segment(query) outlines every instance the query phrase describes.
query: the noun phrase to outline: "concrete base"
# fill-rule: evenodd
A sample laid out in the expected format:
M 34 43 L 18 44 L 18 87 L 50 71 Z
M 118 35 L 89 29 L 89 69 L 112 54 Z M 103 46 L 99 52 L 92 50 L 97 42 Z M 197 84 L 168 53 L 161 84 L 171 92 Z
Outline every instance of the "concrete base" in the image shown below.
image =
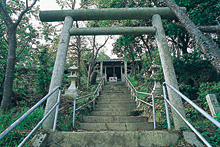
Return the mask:
M 183 131 L 183 136 L 186 142 L 192 145 L 198 147 L 200 147 L 205 146 L 199 141 L 198 140 L 196 135 L 194 135 L 196 134 L 190 131 Z
M 64 94 L 63 96 L 66 96 L 74 98 L 78 96 L 78 94 L 77 90 L 73 91 L 71 90 L 67 90 Z
M 51 132 L 49 136 L 48 135 L 47 144 L 44 146 L 51 147 L 83 147 L 91 147 L 89 146 L 98 147 L 150 147 L 158 147 L 175 145 L 176 144 L 179 137 L 179 136 L 178 132 L 158 131 L 136 131 L 134 132 Z
M 40 147 L 45 146 L 45 141 L 46 143 L 47 137 L 48 135 L 45 133 L 39 133 L 35 135 L 32 140 L 33 141 L 32 144 L 33 147 Z

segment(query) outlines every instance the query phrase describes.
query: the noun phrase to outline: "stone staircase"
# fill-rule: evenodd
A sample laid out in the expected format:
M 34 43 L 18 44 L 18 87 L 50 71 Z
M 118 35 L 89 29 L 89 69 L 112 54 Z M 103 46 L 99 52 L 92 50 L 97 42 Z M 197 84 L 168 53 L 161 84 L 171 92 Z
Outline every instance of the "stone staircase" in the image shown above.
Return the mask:
M 148 130 L 152 130 L 153 128 L 153 122 L 148 122 L 148 118 L 143 116 L 136 116 L 138 115 L 138 111 L 134 111 L 136 106 L 134 100 L 130 100 L 130 93 L 125 86 L 123 82 L 108 82 L 104 87 L 103 91 L 102 91 L 100 96 L 98 98 L 96 106 L 94 111 L 93 111 L 91 116 L 85 116 L 83 117 L 84 123 L 81 123 L 79 129 L 82 130 L 104 131 L 129 131 Z
M 79 125 L 78 131 L 74 132 L 65 132 L 55 131 L 49 132 L 43 141 L 40 140 L 41 144 L 40 147 L 161 147 L 175 145 L 179 137 L 179 131 L 153 130 L 153 122 L 148 122 L 148 117 L 138 116 L 139 112 L 134 110 L 136 106 L 134 101 L 130 99 L 130 93 L 127 89 L 123 82 L 110 82 L 105 85 L 103 90 L 98 98 L 95 110 L 93 111 L 91 116 L 84 116 L 83 118 L 84 122 Z

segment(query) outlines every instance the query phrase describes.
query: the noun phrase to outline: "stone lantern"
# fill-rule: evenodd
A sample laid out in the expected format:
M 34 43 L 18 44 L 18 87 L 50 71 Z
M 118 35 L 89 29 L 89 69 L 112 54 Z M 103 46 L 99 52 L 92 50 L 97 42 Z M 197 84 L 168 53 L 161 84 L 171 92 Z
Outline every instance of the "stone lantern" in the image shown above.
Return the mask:
M 152 71 L 152 75 L 150 77 L 154 79 L 154 84 L 153 91 L 151 92 L 153 92 L 155 96 L 161 96 L 163 93 L 162 86 L 160 82 L 156 77 L 158 74 L 157 72 L 159 68 L 159 65 L 157 65 L 153 63 L 149 70 L 150 71 Z
M 64 95 L 67 96 L 75 97 L 78 96 L 78 92 L 76 86 L 76 81 L 78 78 L 77 74 L 79 71 L 78 67 L 74 66 L 70 67 L 67 69 L 71 72 L 69 76 L 67 77 L 71 80 L 71 84 L 67 91 L 66 91 Z

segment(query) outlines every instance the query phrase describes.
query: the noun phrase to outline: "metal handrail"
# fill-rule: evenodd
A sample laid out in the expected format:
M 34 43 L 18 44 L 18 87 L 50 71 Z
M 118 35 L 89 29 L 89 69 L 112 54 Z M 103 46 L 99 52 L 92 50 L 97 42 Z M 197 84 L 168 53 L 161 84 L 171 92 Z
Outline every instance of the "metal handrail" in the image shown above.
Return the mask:
M 75 125 L 75 115 L 76 111 L 86 106 L 92 102 L 93 102 L 93 109 L 95 109 L 95 100 L 98 95 L 99 97 L 99 93 L 102 89 L 102 86 L 104 86 L 105 80 L 105 76 L 103 76 L 102 80 L 100 82 L 93 93 L 91 94 L 86 95 L 84 96 L 78 97 L 74 99 L 73 110 L 73 128 Z M 76 101 L 83 98 L 87 97 L 88 100 L 90 96 L 93 96 L 93 99 L 88 102 L 87 103 L 82 105 L 77 108 L 76 107 Z
M 164 97 L 166 112 L 167 119 L 168 129 L 170 129 L 170 122 L 168 108 L 167 103 L 172 107 L 183 120 L 196 134 L 208 147 L 212 147 L 198 131 L 189 123 L 186 119 L 176 108 L 167 98 L 166 93 L 166 89 L 165 85 L 167 85 L 169 87 L 175 92 L 182 98 L 187 102 L 190 104 L 196 109 L 204 116 L 217 126 L 219 129 L 220 127 L 220 122 L 219 122 L 216 120 L 202 109 L 199 107 L 197 105 L 184 95 L 178 90 L 171 85 L 167 82 L 164 82 L 163 85 L 163 89 Z
M 135 99 L 137 107 L 137 108 L 140 106 L 140 102 L 144 103 L 152 107 L 153 111 L 153 117 L 154 129 L 156 129 L 156 123 L 155 108 L 154 99 L 154 95 L 153 93 L 149 93 L 141 92 L 137 91 L 133 85 L 127 77 L 128 76 L 125 76 L 125 80 L 127 84 L 127 85 L 131 90 L 131 100 L 132 98 L 132 97 L 134 94 L 135 91 Z M 138 98 L 138 93 L 141 94 L 151 95 L 152 97 L 152 104 L 146 102 Z M 139 100 L 139 104 L 138 102 Z
M 35 127 L 24 139 L 18 146 L 19 147 L 23 146 L 24 144 L 37 129 L 49 115 L 56 107 L 56 109 L 54 123 L 53 128 L 53 132 L 56 128 L 56 124 L 58 112 L 60 100 L 61 92 L 61 87 L 59 86 L 58 85 L 55 89 L 40 100 L 40 101 L 31 108 L 24 114 L 19 118 L 11 125 L 0 134 L 0 140 L 2 139 L 12 130 L 18 125 L 28 116 L 40 105 L 46 100 L 55 92 L 58 90 L 59 90 L 59 92 L 56 104 L 51 108 L 47 114 L 45 114 L 45 115 L 41 120 Z

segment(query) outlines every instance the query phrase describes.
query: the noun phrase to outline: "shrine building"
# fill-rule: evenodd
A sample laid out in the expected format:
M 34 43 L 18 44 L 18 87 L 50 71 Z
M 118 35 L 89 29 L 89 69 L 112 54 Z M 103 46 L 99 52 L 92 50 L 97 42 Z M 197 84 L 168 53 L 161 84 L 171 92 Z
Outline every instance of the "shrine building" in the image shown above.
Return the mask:
M 105 76 L 107 81 L 124 81 L 125 74 L 128 78 L 130 74 L 132 69 L 132 62 L 128 61 L 128 62 L 123 59 L 111 59 L 109 60 L 99 60 L 96 62 L 96 66 L 95 71 L 98 73 L 98 77 L 102 77 Z M 135 62 L 135 67 L 138 74 L 141 68 L 141 61 L 140 59 L 136 59 Z

